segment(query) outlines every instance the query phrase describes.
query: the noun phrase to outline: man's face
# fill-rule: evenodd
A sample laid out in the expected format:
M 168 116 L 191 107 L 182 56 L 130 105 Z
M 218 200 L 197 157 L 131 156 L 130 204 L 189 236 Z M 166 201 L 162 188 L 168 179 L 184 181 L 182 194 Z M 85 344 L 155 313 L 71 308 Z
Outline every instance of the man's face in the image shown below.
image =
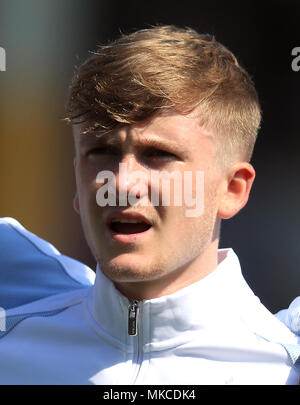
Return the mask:
M 85 236 L 93 254 L 104 273 L 114 282 L 128 282 L 147 281 L 166 278 L 189 267 L 190 263 L 195 263 L 216 237 L 215 230 L 219 196 L 218 192 L 222 176 L 220 169 L 216 162 L 216 143 L 212 135 L 199 126 L 199 120 L 195 114 L 185 116 L 175 113 L 169 113 L 154 118 L 147 123 L 117 128 L 111 133 L 99 136 L 94 133 L 81 134 L 86 128 L 83 124 L 74 126 L 74 132 L 76 149 L 75 168 L 79 209 Z M 153 174 L 161 174 L 163 170 L 171 173 L 177 170 L 184 180 L 184 173 L 192 171 L 192 193 L 196 196 L 196 171 L 204 172 L 204 210 L 200 216 L 187 216 L 187 207 L 183 202 L 180 207 L 173 204 L 174 185 L 171 181 L 170 206 L 161 204 L 163 189 L 162 184 L 153 183 Z M 106 206 L 99 206 L 96 199 L 97 191 L 105 185 L 96 182 L 97 173 L 105 170 L 114 174 L 116 181 L 116 193 L 123 192 L 129 193 L 136 181 L 132 175 L 140 170 L 144 175 L 143 190 L 138 196 L 148 200 L 148 205 Z M 161 205 L 150 205 L 151 190 L 159 195 Z M 126 164 L 127 176 L 120 176 L 119 163 Z M 133 220 L 142 220 L 142 224 L 130 223 L 125 213 L 131 213 Z

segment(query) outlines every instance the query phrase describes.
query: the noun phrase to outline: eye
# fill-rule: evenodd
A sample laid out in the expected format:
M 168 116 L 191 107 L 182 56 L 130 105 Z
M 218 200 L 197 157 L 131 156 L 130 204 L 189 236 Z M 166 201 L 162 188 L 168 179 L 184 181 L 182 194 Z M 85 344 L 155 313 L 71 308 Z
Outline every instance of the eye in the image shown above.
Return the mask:
M 177 157 L 173 154 L 170 152 L 164 150 L 153 148 L 150 149 L 144 152 L 144 154 L 147 158 L 168 159 L 166 160 L 173 159 L 177 159 Z
M 87 152 L 87 156 L 103 155 L 107 155 L 116 154 L 119 152 L 116 149 L 108 146 L 105 146 L 101 147 L 97 147 L 92 149 L 88 151 Z

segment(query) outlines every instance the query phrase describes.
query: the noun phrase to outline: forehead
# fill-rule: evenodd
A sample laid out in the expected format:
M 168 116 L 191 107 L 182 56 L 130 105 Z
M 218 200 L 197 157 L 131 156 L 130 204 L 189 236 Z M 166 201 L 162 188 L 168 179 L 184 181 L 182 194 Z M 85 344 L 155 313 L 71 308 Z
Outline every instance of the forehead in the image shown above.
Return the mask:
M 176 113 L 169 112 L 155 117 L 146 123 L 141 123 L 137 124 L 120 126 L 109 133 L 101 134 L 96 131 L 85 132 L 89 128 L 90 124 L 73 125 L 73 131 L 76 145 L 80 147 L 82 145 L 99 140 L 109 143 L 122 143 L 129 142 L 146 146 L 151 144 L 159 146 L 159 143 L 184 150 L 194 150 L 204 143 L 214 145 L 214 137 L 210 132 L 201 127 L 199 118 L 196 114 L 183 115 Z

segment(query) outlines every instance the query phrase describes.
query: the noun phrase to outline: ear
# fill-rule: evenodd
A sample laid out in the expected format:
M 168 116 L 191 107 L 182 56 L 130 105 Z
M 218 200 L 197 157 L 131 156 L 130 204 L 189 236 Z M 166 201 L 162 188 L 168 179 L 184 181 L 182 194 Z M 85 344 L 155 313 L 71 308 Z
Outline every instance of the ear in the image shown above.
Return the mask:
M 76 213 L 80 215 L 80 212 L 79 201 L 77 192 L 76 191 L 73 201 L 73 207 Z
M 228 219 L 232 217 L 240 211 L 247 203 L 252 185 L 255 178 L 255 171 L 253 167 L 250 163 L 244 162 L 239 162 L 234 165 L 230 170 L 228 175 L 226 179 L 224 180 L 219 203 L 218 216 L 223 219 Z

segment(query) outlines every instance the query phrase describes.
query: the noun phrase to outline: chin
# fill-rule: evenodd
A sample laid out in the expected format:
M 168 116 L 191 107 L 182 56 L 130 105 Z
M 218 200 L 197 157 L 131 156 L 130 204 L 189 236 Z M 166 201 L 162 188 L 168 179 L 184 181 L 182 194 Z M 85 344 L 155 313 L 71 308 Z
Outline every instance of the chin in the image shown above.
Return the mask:
M 162 273 L 162 269 L 158 266 L 151 264 L 144 259 L 146 258 L 128 257 L 123 257 L 128 255 L 122 255 L 103 263 L 99 262 L 100 267 L 104 274 L 113 281 L 118 282 L 135 282 L 151 280 L 155 279 L 160 277 Z

